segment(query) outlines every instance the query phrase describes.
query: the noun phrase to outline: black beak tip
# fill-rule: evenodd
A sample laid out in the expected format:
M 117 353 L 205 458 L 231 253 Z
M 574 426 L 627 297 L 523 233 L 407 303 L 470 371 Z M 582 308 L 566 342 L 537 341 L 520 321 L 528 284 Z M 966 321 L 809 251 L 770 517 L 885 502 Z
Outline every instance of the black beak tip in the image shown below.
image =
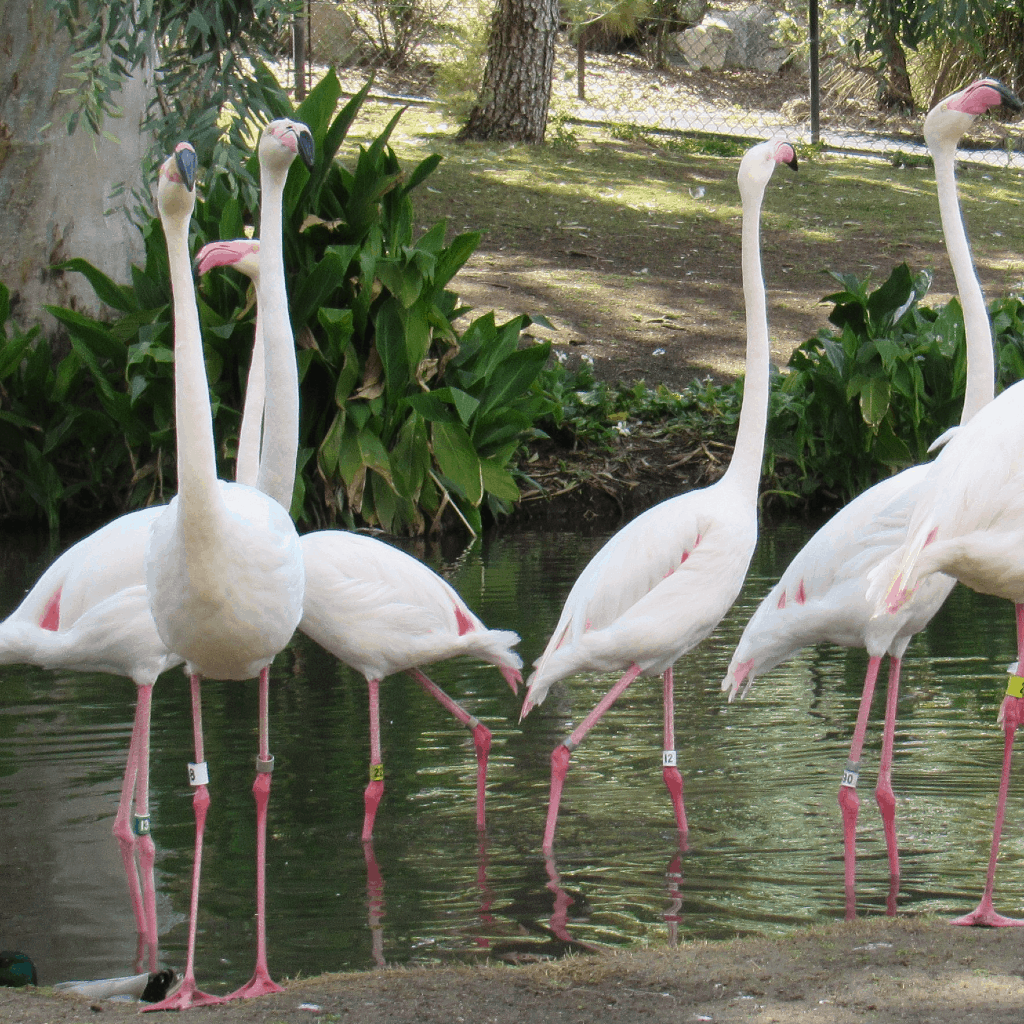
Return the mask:
M 315 143 L 312 134 L 307 130 L 298 133 L 298 152 L 300 157 L 308 170 L 312 171 L 315 163 Z
M 198 166 L 197 156 L 192 146 L 180 146 L 175 153 L 175 160 L 177 168 L 184 184 L 190 192 L 194 189 Z

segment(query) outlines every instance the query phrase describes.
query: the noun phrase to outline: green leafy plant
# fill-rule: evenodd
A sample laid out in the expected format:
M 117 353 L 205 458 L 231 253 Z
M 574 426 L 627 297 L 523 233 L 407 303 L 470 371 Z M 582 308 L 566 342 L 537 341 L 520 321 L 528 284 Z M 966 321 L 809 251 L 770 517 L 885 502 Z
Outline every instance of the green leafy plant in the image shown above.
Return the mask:
M 310 523 L 368 523 L 393 532 L 439 529 L 449 509 L 473 532 L 480 530 L 484 510 L 500 515 L 518 497 L 513 456 L 546 404 L 530 387 L 548 357 L 548 344 L 520 346 L 526 315 L 498 326 L 491 315 L 480 316 L 461 333 L 455 322 L 467 312 L 448 285 L 479 243 L 478 233 L 459 234 L 446 243 L 443 220 L 415 238 L 411 194 L 435 168 L 441 157 L 432 155 L 407 171 L 387 144 L 401 110 L 369 146 L 360 147 L 351 170 L 335 159 L 368 91 L 369 83 L 337 113 L 341 90 L 337 78 L 330 72 L 293 114 L 313 131 L 319 158 L 313 174 L 294 164 L 284 196 L 285 254 L 301 384 L 300 468 L 292 512 Z M 89 353 L 98 402 L 138 458 L 129 505 L 173 491 L 173 363 L 169 281 L 162 229 L 155 218 L 143 226 L 147 263 L 133 271 L 132 286 L 120 287 L 81 259 L 61 267 L 85 274 L 100 298 L 119 315 L 109 324 L 66 309 L 53 309 L 77 348 Z M 202 282 L 199 303 L 222 474 L 230 475 L 255 313 L 247 282 L 233 271 L 217 271 Z M 255 208 L 219 174 L 206 181 L 193 218 L 194 244 L 239 236 L 258 219 Z
M 846 274 L 832 274 L 843 287 L 823 300 L 835 303 L 829 318 L 835 329 L 823 329 L 796 350 L 772 395 L 768 436 L 768 473 L 781 477 L 791 494 L 843 503 L 886 475 L 930 457 L 927 450 L 932 441 L 960 418 L 966 380 L 966 342 L 962 310 L 956 298 L 937 309 L 920 304 L 931 282 L 927 272 L 914 274 L 901 263 L 881 286 L 869 291 L 869 280 Z M 1024 306 L 1018 298 L 996 301 L 990 308 L 1000 387 L 1024 376 Z
M 81 508 L 101 499 L 105 490 L 130 459 L 114 423 L 93 402 L 89 366 L 94 357 L 88 345 L 75 345 L 59 358 L 37 326 L 25 333 L 11 318 L 9 290 L 0 283 L 0 393 L 3 399 L 0 411 L 0 500 L 5 515 L 22 518 L 42 516 L 55 533 L 62 508 Z

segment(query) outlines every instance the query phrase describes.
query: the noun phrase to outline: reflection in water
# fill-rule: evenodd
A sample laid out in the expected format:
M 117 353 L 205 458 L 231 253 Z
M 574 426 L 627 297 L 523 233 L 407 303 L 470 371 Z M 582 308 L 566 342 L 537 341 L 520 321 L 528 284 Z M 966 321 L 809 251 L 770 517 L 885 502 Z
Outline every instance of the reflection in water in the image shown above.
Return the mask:
M 573 783 L 564 796 L 553 863 L 541 855 L 551 750 L 615 680 L 586 674 L 561 685 L 519 726 L 517 699 L 494 683 L 494 668 L 463 661 L 439 665 L 434 680 L 491 732 L 486 840 L 473 827 L 477 758 L 472 735 L 405 675 L 390 677 L 381 690 L 381 717 L 388 764 L 387 813 L 378 816 L 372 848 L 362 847 L 362 787 L 370 748 L 365 682 L 305 638 L 298 638 L 273 665 L 270 713 L 277 757 L 268 831 L 269 964 L 275 977 L 394 964 L 536 958 L 583 948 L 771 933 L 844 916 L 842 831 L 835 793 L 856 715 L 864 669 L 863 652 L 813 647 L 762 679 L 748 700 L 728 706 L 718 687 L 744 623 L 811 530 L 767 527 L 739 602 L 712 637 L 676 665 L 675 747 L 686 790 L 690 846 L 679 854 L 675 819 L 662 787 L 661 685 L 639 678 L 574 756 Z M 136 933 L 112 825 L 132 726 L 135 692 L 128 679 L 8 667 L 0 680 L 0 935 L 35 959 L 41 982 L 126 975 L 136 957 Z M 897 912 L 959 914 L 975 904 L 984 879 L 1001 759 L 995 720 L 1016 638 L 1007 605 L 957 588 L 942 612 L 907 651 L 893 758 L 902 876 Z M 247 684 L 209 683 L 204 714 L 212 802 L 207 823 L 197 971 L 220 994 L 247 980 L 254 945 L 251 788 L 255 701 Z M 486 623 L 520 632 L 525 661 L 538 655 L 570 586 L 604 535 L 514 533 L 490 539 L 460 560 L 449 579 Z M 191 744 L 187 681 L 175 671 L 160 678 L 153 695 L 152 820 L 162 963 L 183 966 L 194 826 L 186 770 Z M 858 822 L 858 913 L 881 914 L 894 902 L 878 811 L 867 801 Z M 1024 787 L 1012 787 L 998 880 L 1003 909 L 1021 913 Z M 7 610 L 38 572 L 22 555 L 8 556 L 2 594 Z M 862 757 L 864 786 L 878 762 L 878 708 Z

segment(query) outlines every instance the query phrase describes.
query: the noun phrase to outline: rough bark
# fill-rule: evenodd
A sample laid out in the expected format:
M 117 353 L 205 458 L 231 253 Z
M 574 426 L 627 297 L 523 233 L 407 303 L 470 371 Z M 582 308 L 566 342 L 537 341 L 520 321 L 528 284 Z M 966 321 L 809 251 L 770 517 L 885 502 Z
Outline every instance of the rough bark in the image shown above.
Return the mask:
M 48 270 L 52 262 L 83 256 L 117 281 L 128 282 L 131 262 L 142 258 L 142 243 L 138 232 L 110 196 L 119 183 L 128 183 L 121 203 L 130 202 L 131 189 L 142 189 L 141 162 L 150 142 L 139 129 L 151 87 L 142 77 L 129 82 L 118 101 L 124 116 L 106 126 L 119 141 L 93 136 L 86 128 L 67 135 L 65 98 L 59 92 L 76 84 L 67 77 L 69 39 L 57 30 L 43 0 L 0 0 L 0 192 L 0 278 L 11 291 L 18 320 L 27 324 L 47 319 L 41 308 L 45 302 L 96 311 L 99 305 L 91 288 L 79 274 L 61 275 Z
M 887 109 L 900 109 L 909 114 L 914 111 L 914 103 L 912 93 L 912 85 L 907 64 L 906 51 L 894 31 L 887 31 L 886 36 L 887 62 L 886 67 L 886 81 L 879 98 L 880 105 Z
M 493 20 L 481 95 L 458 138 L 465 140 L 493 140 L 536 143 L 543 142 L 547 122 L 559 11 L 558 0 L 499 0 Z

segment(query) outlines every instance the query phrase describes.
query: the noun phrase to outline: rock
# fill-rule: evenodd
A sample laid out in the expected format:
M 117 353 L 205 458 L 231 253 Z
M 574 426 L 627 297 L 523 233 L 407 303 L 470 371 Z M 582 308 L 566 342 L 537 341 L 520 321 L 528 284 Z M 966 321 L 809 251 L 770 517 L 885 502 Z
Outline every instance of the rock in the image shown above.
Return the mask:
M 359 54 L 360 47 L 356 37 L 356 26 L 354 20 L 338 3 L 317 3 L 312 6 L 311 11 L 310 36 L 309 40 L 312 59 L 317 63 L 337 67 L 351 65 Z
M 720 16 L 732 30 L 729 50 L 726 57 L 726 66 L 777 73 L 788 57 L 788 51 L 776 45 L 773 39 L 776 17 L 772 8 L 754 2 L 739 12 L 725 12 Z
M 723 19 L 713 16 L 705 16 L 699 25 L 672 36 L 676 46 L 688 65 L 695 70 L 710 69 L 714 70 L 721 69 L 725 64 L 732 29 Z
M 687 65 L 694 69 L 718 69 L 728 67 L 777 73 L 790 56 L 787 49 L 776 44 L 773 38 L 776 16 L 770 8 L 758 3 L 753 3 L 739 11 L 708 11 L 698 25 L 672 36 L 675 48 Z

